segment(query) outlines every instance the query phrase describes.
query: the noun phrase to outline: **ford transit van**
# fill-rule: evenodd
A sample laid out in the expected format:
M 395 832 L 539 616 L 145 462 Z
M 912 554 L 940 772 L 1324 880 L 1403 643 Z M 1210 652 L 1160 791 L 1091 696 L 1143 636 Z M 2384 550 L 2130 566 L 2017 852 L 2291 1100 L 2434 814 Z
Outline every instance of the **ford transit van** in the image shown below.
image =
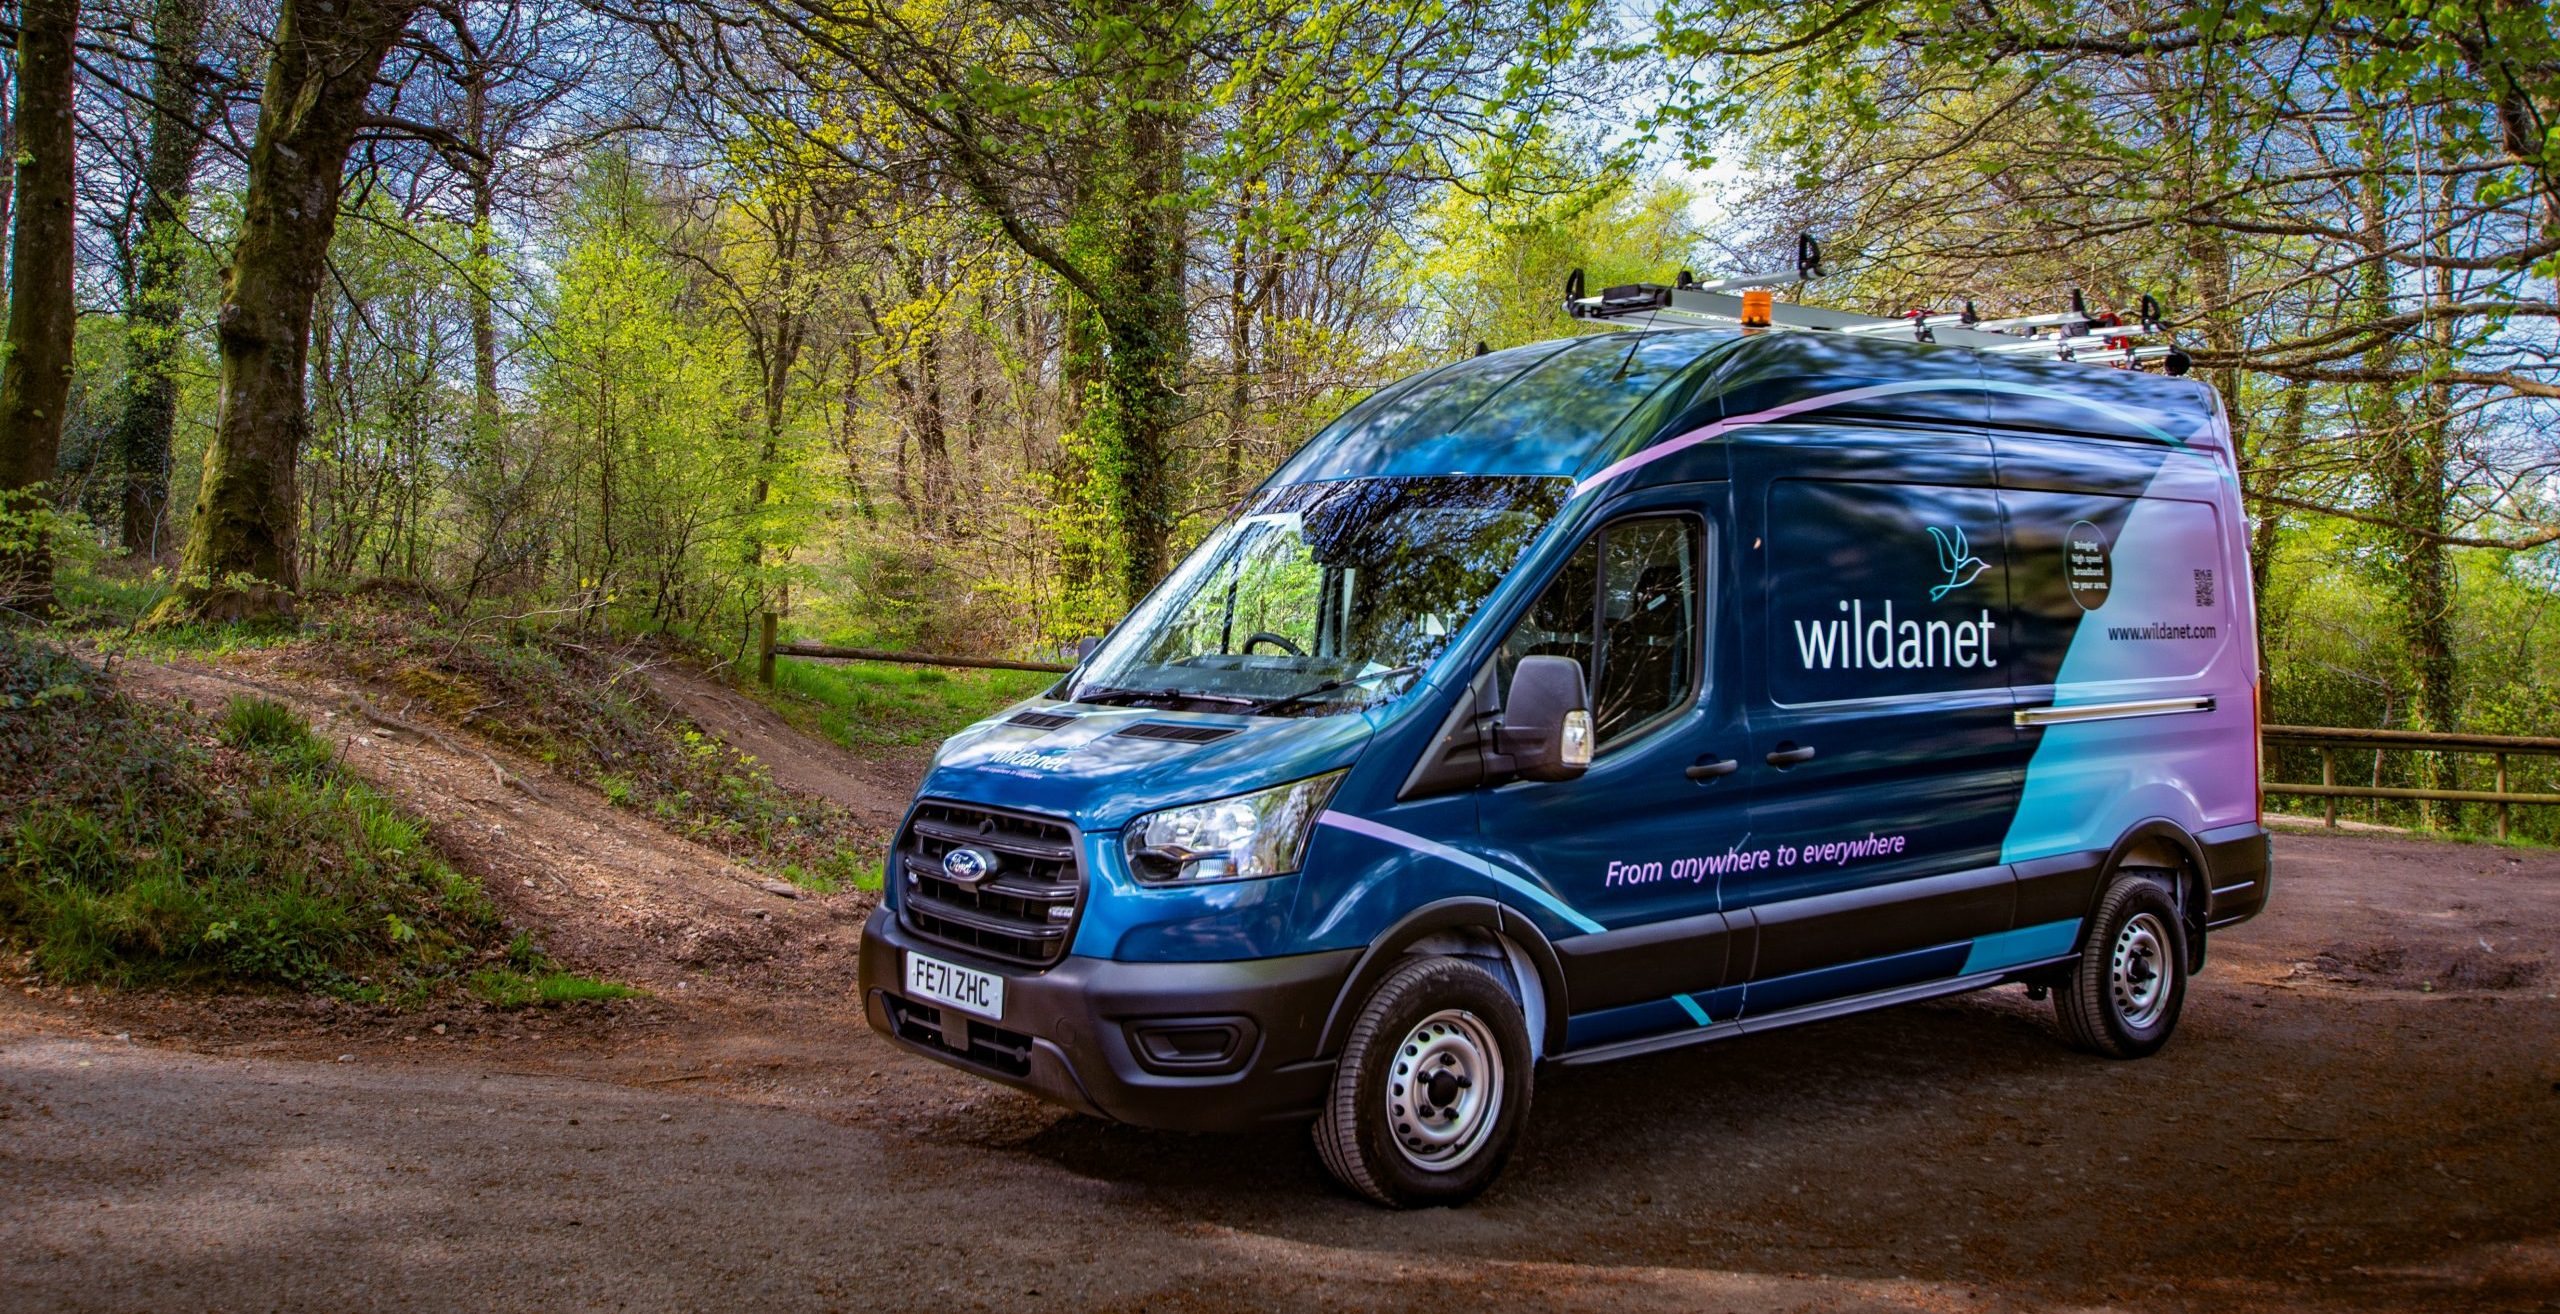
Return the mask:
M 1520 1135 L 1540 1065 L 1591 1063 L 2012 982 L 2051 994 L 2065 1040 L 2113 1059 L 2149 1056 L 2169 1039 L 2211 933 L 2264 907 L 2271 863 L 2258 800 L 2257 665 L 2245 528 L 2226 421 L 2215 393 L 2193 379 L 1844 333 L 1694 329 L 1588 336 L 1479 355 L 1382 388 L 1314 437 L 1054 688 L 947 741 L 898 832 L 859 961 L 868 1021 L 899 1046 L 1086 1113 L 1152 1127 L 1206 1130 L 1310 1122 L 1322 1160 L 1352 1190 L 1396 1207 L 1460 1202 L 1490 1183 Z

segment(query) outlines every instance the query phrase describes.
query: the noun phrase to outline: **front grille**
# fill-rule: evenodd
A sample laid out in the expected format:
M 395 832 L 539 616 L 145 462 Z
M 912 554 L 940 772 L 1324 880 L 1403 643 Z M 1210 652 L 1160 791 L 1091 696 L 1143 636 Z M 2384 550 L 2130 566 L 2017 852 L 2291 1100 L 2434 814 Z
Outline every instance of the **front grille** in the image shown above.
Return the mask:
M 1058 820 L 969 805 L 926 800 L 918 806 L 895 851 L 902 878 L 902 917 L 915 934 L 987 956 L 1035 967 L 1051 966 L 1065 955 L 1084 888 L 1074 829 Z M 944 872 L 944 856 L 966 846 L 995 856 L 993 869 L 976 882 L 957 881 Z

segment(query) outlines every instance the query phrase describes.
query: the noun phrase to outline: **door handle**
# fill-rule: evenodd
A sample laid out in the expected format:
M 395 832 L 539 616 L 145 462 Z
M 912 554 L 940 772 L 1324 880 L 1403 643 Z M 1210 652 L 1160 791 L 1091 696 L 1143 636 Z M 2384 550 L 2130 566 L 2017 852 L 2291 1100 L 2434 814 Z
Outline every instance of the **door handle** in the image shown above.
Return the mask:
M 1691 765 L 1685 769 L 1685 774 L 1689 780 L 1703 782 L 1734 773 L 1739 767 L 1738 760 L 1728 758 Z
M 1816 756 L 1816 749 L 1811 746 L 1785 746 L 1768 753 L 1765 759 L 1769 765 L 1782 769 L 1811 760 Z

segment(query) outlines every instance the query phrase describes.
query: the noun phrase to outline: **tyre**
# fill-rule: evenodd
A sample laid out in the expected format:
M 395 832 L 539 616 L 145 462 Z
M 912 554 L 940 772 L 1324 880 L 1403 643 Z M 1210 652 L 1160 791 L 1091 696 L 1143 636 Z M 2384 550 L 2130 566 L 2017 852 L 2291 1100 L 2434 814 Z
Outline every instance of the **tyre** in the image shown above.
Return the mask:
M 2052 996 L 2064 1037 L 2076 1048 L 2112 1059 L 2143 1058 L 2159 1050 L 2173 1033 L 2182 1007 L 2189 959 L 2185 927 L 2170 893 L 2174 872 L 2132 868 L 2116 875 L 2084 929 L 2078 962 L 2073 963 Z
M 1378 986 L 1354 1021 L 1313 1136 L 1326 1168 L 1344 1185 L 1378 1203 L 1399 1208 L 1455 1205 L 1476 1196 L 1498 1176 L 1517 1140 L 1532 1098 L 1530 1042 L 1520 1008 L 1506 988 L 1482 966 L 1462 958 L 1422 957 L 1400 965 Z

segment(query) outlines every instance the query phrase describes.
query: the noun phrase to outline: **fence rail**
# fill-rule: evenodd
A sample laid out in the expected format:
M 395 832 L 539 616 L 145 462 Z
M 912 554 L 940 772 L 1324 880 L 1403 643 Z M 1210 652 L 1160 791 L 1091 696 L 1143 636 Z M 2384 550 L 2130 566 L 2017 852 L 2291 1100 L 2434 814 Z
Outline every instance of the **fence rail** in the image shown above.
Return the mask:
M 2560 806 L 2560 794 L 2510 791 L 2509 757 L 2560 756 L 2560 738 L 2442 733 L 2403 730 L 2269 725 L 2262 728 L 2264 744 L 2312 747 L 2319 755 L 2323 777 L 2319 784 L 2267 781 L 2262 787 L 2267 794 L 2325 798 L 2324 821 L 2334 827 L 2338 818 L 2337 799 L 2356 798 L 2494 805 L 2496 837 L 2507 839 L 2512 806 Z M 2336 757 L 2340 750 L 2371 751 L 2377 756 L 2386 751 L 2436 752 L 2486 756 L 2494 761 L 2494 790 L 2458 790 L 2338 784 Z
M 2560 794 L 2510 791 L 2509 757 L 2560 756 L 2560 738 L 2450 734 L 2403 730 L 2267 725 L 2261 733 L 2266 746 L 2310 747 L 2318 751 L 2323 774 L 2319 784 L 2267 780 L 2262 787 L 2268 795 L 2326 798 L 2325 821 L 2334 827 L 2338 819 L 2338 799 L 2377 799 L 2494 805 L 2498 838 L 2507 838 L 2511 806 L 2560 806 Z M 2486 756 L 2494 760 L 2494 790 L 2450 790 L 2337 783 L 2336 754 L 2344 750 L 2380 752 L 2399 751 L 2439 752 Z M 951 655 L 910 653 L 776 640 L 776 616 L 767 613 L 760 629 L 759 677 L 768 687 L 774 683 L 776 657 L 1063 673 L 1073 668 L 1066 664 Z
M 1050 673 L 1064 673 L 1074 668 L 1065 664 L 953 655 L 905 653 L 886 650 L 796 642 L 776 642 L 774 618 L 769 613 L 764 620 L 760 639 L 759 680 L 769 687 L 775 682 L 775 658 L 784 656 L 813 659 L 941 666 L 968 669 L 1008 670 Z

